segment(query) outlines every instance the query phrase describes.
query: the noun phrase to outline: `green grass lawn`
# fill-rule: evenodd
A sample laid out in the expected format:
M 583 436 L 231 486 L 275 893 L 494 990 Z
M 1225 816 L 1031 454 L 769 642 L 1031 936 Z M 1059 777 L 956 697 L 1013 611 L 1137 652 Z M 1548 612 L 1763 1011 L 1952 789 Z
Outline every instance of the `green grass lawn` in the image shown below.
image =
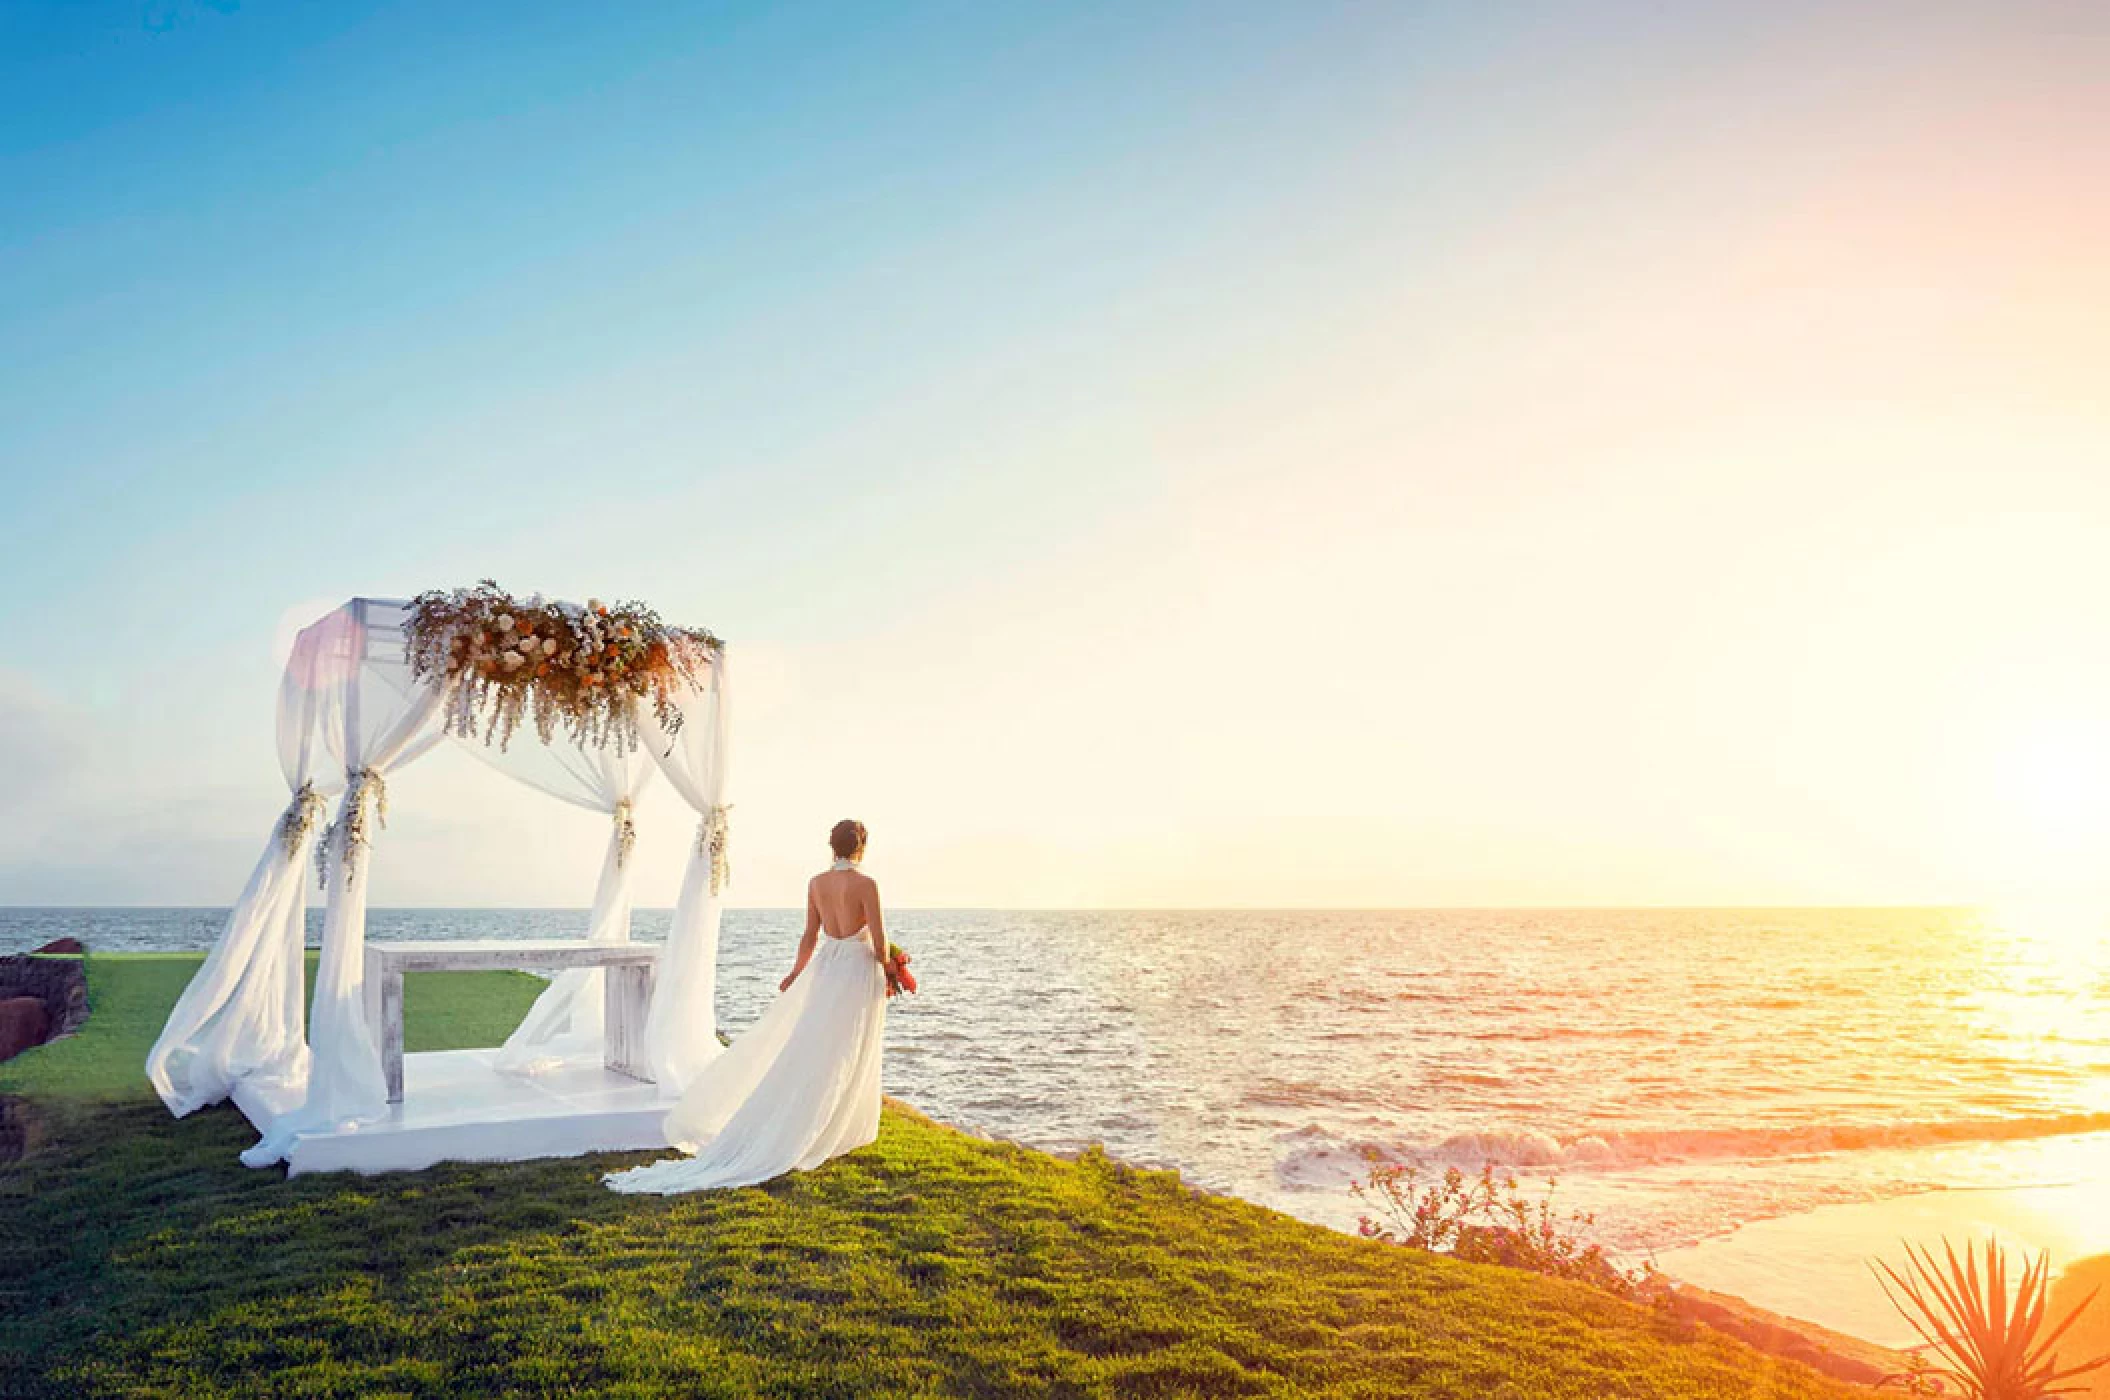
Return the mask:
M 598 1185 L 601 1173 L 650 1154 L 437 1169 L 367 1178 L 244 1170 L 235 1156 L 254 1136 L 227 1107 L 172 1121 L 143 1084 L 143 1055 L 196 959 L 99 955 L 89 959 L 91 1019 L 80 1035 L 0 1066 L 0 1092 L 22 1097 L 35 1127 L 28 1157 L 0 1172 L 0 1396 L 1068 1396 L 1839 1397 L 1857 1393 L 1718 1337 L 1575 1286 L 1345 1237 L 1242 1202 L 1191 1194 L 1174 1175 L 1131 1170 L 1094 1153 L 1074 1162 L 971 1138 L 890 1104 L 878 1144 L 818 1170 L 751 1189 L 668 1198 L 617 1196 Z M 474 973 L 413 977 L 407 1001 L 411 1049 L 495 1043 L 519 1016 L 537 985 L 518 974 Z
M 143 1071 L 146 1055 L 174 1003 L 200 964 L 200 955 L 191 953 L 100 955 L 90 963 L 93 1003 L 89 1026 L 82 1032 L 0 1065 L 0 1094 L 27 1095 L 40 1101 L 117 1103 L 152 1098 Z M 498 1045 L 519 1022 L 545 983 L 524 973 L 417 972 L 405 975 L 405 1041 L 408 1052 Z M 317 958 L 311 950 L 306 957 L 306 988 L 312 994 Z

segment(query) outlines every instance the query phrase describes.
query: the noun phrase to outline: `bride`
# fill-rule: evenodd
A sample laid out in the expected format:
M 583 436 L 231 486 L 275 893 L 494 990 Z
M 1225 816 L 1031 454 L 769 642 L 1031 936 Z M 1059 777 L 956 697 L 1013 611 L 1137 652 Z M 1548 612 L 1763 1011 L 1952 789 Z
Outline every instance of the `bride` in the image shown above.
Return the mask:
M 886 941 L 876 882 L 859 870 L 868 835 L 862 823 L 845 820 L 831 830 L 832 866 L 809 881 L 806 922 L 793 968 L 766 1012 L 692 1083 L 666 1119 L 668 1141 L 688 1155 L 606 1176 L 606 1184 L 619 1192 L 668 1194 L 757 1184 L 792 1170 L 807 1170 L 876 1140 L 880 1117 L 880 1067 L 886 993 Z

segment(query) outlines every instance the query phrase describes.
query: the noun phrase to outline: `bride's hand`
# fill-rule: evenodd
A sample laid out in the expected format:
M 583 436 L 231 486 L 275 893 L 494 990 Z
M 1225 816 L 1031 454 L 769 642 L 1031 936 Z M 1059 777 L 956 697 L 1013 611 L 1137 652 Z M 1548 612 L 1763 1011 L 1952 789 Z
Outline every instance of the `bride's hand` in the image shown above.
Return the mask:
M 795 980 L 798 974 L 794 971 L 781 980 L 779 986 L 780 993 L 786 991 Z

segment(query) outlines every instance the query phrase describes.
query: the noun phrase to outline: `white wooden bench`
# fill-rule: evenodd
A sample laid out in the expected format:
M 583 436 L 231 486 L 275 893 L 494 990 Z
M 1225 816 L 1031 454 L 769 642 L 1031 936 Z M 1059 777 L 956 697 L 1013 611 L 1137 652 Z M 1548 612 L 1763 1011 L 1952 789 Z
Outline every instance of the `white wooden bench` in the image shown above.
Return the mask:
M 635 1079 L 650 1081 L 643 1051 L 643 1036 L 659 949 L 655 944 L 595 943 L 582 940 L 497 940 L 370 941 L 365 948 L 365 984 L 369 1015 L 379 1031 L 388 1103 L 403 1101 L 403 976 L 406 971 L 519 969 L 551 972 L 595 967 L 604 968 L 605 1067 Z

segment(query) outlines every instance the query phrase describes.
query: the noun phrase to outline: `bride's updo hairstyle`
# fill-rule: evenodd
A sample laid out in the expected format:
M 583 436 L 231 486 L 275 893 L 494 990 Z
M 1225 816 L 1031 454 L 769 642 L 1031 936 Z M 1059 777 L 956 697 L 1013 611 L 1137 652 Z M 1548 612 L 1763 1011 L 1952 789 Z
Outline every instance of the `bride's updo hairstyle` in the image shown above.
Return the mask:
M 839 822 L 832 828 L 829 838 L 830 848 L 837 859 L 854 860 L 862 856 L 867 840 L 867 829 L 861 822 L 846 819 Z

